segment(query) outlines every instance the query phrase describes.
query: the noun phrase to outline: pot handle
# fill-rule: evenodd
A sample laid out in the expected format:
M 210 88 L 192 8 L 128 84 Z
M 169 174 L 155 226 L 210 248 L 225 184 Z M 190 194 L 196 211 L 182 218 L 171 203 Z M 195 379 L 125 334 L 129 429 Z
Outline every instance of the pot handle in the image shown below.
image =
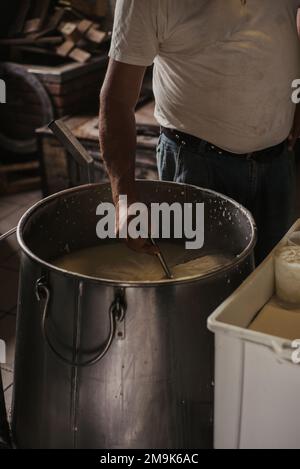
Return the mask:
M 91 366 L 100 361 L 107 353 L 112 343 L 117 331 L 117 323 L 121 323 L 124 319 L 126 310 L 126 303 L 125 305 L 123 290 L 119 291 L 116 296 L 109 309 L 110 331 L 105 345 L 97 352 L 96 356 L 86 361 L 81 363 L 67 359 L 59 352 L 55 348 L 48 335 L 47 328 L 47 322 L 49 315 L 50 291 L 48 287 L 45 283 L 44 279 L 37 280 L 36 289 L 36 296 L 39 302 L 44 298 L 45 301 L 42 315 L 41 326 L 43 336 L 46 343 L 49 348 L 60 361 L 72 367 L 82 367 L 80 368 Z
M 15 227 L 13 228 L 6 233 L 2 235 L 0 235 L 0 242 L 1 242 L 5 240 L 12 235 L 16 233 L 17 229 L 17 227 Z

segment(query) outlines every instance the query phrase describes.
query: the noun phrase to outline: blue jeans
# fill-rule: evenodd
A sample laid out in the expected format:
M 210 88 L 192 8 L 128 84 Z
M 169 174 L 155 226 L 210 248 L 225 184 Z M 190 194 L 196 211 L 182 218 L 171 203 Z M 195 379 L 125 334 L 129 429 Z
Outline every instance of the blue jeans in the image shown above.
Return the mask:
M 256 249 L 256 260 L 257 264 L 261 262 L 281 239 L 293 223 L 296 180 L 294 153 L 288 151 L 286 144 L 281 155 L 264 162 L 260 162 L 250 159 L 227 155 L 220 155 L 217 150 L 208 149 L 207 142 L 201 141 L 198 148 L 190 148 L 174 141 L 161 133 L 157 150 L 158 167 L 160 179 L 164 180 L 190 184 L 216 191 L 234 199 L 246 207 L 252 212 L 258 228 L 258 243 Z

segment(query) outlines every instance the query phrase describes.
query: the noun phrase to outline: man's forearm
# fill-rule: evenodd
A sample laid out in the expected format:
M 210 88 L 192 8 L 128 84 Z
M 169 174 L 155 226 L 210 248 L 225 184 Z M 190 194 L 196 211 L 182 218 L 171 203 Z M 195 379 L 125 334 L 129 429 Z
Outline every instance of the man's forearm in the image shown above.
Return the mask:
M 135 164 L 136 142 L 136 127 L 134 111 L 122 103 L 116 102 L 112 99 L 107 100 L 102 98 L 100 104 L 100 139 L 101 151 L 109 176 L 112 188 L 114 201 L 117 202 L 117 198 L 119 194 L 126 194 L 131 198 L 135 198 Z

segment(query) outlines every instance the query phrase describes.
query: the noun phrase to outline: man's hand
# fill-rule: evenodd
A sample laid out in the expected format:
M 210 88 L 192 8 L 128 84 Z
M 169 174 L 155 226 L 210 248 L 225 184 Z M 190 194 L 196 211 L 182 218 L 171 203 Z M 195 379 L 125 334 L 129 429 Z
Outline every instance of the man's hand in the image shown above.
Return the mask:
M 127 195 L 129 204 L 136 203 L 139 199 L 136 189 L 135 175 L 136 135 L 135 109 L 140 92 L 146 67 L 136 66 L 121 63 L 111 59 L 109 65 L 104 84 L 101 91 L 100 100 L 100 116 L 99 121 L 101 153 L 109 175 L 112 189 L 113 200 L 117 208 L 120 195 Z M 136 240 L 128 238 L 127 243 L 130 248 L 140 252 L 155 254 L 156 250 L 152 245 L 150 241 L 141 238 Z M 120 230 L 120 220 L 117 220 L 116 232 Z
M 288 147 L 291 152 L 293 150 L 297 140 L 300 136 L 300 107 L 299 103 L 296 107 L 296 111 L 295 114 L 293 127 L 288 138 Z
M 129 206 L 137 202 L 139 198 L 136 194 L 127 194 L 127 207 L 123 207 L 125 206 L 120 203 L 120 200 L 115 201 L 116 211 L 116 232 L 117 238 L 120 233 L 125 231 L 127 236 L 126 239 L 126 243 L 129 248 L 135 251 L 148 254 L 153 255 L 157 254 L 159 252 L 157 247 L 153 245 L 149 239 L 143 237 L 134 239 L 130 238 L 128 234 L 128 227 L 133 216 L 128 214 Z M 143 215 L 148 218 L 146 220 L 148 227 L 150 222 L 149 218 L 147 213 Z

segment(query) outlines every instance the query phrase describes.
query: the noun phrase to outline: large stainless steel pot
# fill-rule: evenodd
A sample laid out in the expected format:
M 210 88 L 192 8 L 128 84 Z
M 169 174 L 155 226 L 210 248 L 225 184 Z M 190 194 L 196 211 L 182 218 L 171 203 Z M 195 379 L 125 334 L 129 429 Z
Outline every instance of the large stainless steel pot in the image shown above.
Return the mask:
M 205 202 L 205 232 L 207 249 L 219 247 L 223 252 L 238 255 L 231 265 L 205 277 L 187 280 L 150 283 L 121 283 L 75 275 L 54 267 L 50 262 L 66 252 L 94 245 L 99 241 L 96 237 L 96 208 L 99 203 L 112 200 L 109 186 L 89 185 L 59 193 L 37 204 L 24 215 L 18 227 L 18 238 L 22 251 L 22 262 L 20 283 L 12 425 L 15 442 L 20 448 L 209 448 L 212 444 L 213 360 L 213 338 L 206 328 L 207 317 L 253 270 L 253 253 L 256 237 L 255 225 L 250 214 L 235 202 L 213 192 L 173 183 L 145 181 L 138 183 L 144 202 Z

